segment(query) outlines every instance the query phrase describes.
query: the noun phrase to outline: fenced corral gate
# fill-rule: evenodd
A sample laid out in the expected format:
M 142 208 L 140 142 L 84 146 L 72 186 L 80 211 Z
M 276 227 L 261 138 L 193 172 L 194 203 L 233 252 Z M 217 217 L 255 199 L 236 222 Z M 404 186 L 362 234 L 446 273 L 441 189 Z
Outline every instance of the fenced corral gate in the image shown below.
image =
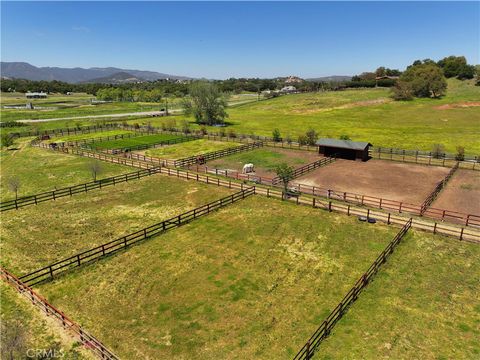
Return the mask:
M 457 162 L 452 168 L 449 172 L 444 179 L 439 182 L 434 189 L 428 196 L 422 204 L 421 206 L 420 215 L 423 215 L 436 198 L 440 192 L 445 186 L 450 179 L 458 169 L 459 167 L 459 162 Z
M 64 259 L 25 275 L 19 277 L 19 279 L 30 286 L 53 279 L 56 276 L 77 267 L 91 263 L 101 258 L 108 256 L 125 249 L 139 242 L 153 237 L 173 228 L 179 227 L 193 220 L 206 215 L 214 211 L 241 200 L 255 194 L 255 187 L 251 187 L 215 201 L 214 201 L 191 210 L 174 217 L 122 237 Z
M 294 360 L 307 360 L 311 359 L 314 353 L 321 343 L 329 334 L 335 325 L 341 318 L 348 309 L 355 301 L 358 297 L 361 291 L 366 287 L 400 242 L 410 228 L 412 223 L 412 218 L 406 222 L 402 228 L 372 264 L 369 268 L 358 280 L 337 306 L 329 315 L 306 343 L 300 350 L 294 358 Z
M 2 267 L 0 267 L 0 273 L 3 279 L 12 286 L 22 295 L 30 301 L 47 315 L 53 317 L 65 330 L 74 334 L 86 348 L 90 349 L 99 359 L 115 360 L 119 360 L 118 356 L 117 356 L 97 339 L 68 317 L 62 312 L 49 303 L 45 298 L 39 295 L 15 276 Z

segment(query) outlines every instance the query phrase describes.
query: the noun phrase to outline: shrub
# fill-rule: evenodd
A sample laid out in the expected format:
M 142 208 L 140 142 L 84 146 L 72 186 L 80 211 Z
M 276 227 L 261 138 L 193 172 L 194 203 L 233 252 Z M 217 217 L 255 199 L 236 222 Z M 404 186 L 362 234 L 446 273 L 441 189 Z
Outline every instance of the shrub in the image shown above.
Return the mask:
M 408 83 L 404 81 L 398 81 L 396 85 L 392 88 L 392 98 L 395 100 L 412 100 L 413 98 L 413 90 L 409 83 Z
M 293 143 L 292 142 L 292 139 L 290 135 L 288 133 L 285 138 L 285 141 L 289 144 Z
M 457 146 L 456 151 L 457 149 L 457 152 L 455 156 L 455 159 L 458 161 L 464 161 L 465 157 L 465 151 L 464 147 L 461 146 Z
M 305 134 L 305 136 L 307 140 L 307 144 L 313 146 L 314 146 L 316 141 L 318 138 L 318 133 L 312 128 L 310 128 Z
M 190 128 L 190 124 L 187 120 L 183 120 L 181 124 L 181 128 L 183 133 L 186 134 L 190 133 L 191 132 Z
M 204 125 L 200 127 L 200 134 L 205 135 L 209 134 L 208 133 L 206 128 Z
M 338 138 L 341 140 L 350 140 L 352 139 L 348 136 L 350 135 L 343 134 Z
M 432 149 L 432 157 L 438 159 L 444 157 L 444 145 L 442 144 L 434 144 L 433 148 Z
M 280 142 L 281 140 L 281 136 L 280 132 L 278 128 L 274 129 L 272 133 L 272 137 L 274 142 Z
M 298 139 L 298 143 L 301 145 L 308 145 L 308 140 L 306 136 L 307 135 L 299 135 Z
M 220 128 L 218 135 L 221 137 L 225 137 L 226 136 L 226 132 L 224 128 L 222 128 L 224 127 Z
M 233 129 L 229 129 L 228 133 L 228 137 L 232 138 L 236 138 L 237 136 L 234 130 Z

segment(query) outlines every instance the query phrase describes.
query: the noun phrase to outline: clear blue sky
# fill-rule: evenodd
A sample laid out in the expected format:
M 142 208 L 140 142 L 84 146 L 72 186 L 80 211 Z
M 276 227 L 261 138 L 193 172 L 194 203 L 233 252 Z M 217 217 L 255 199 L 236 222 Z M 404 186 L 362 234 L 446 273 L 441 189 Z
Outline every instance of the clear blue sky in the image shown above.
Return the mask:
M 448 55 L 465 55 L 470 63 L 478 64 L 480 55 L 480 2 L 201 2 L 1 2 L 1 61 L 25 61 L 37 66 L 86 67 L 102 67 L 111 66 L 209 78 L 282 76 L 291 74 L 307 77 L 331 75 L 350 75 L 384 66 L 403 69 L 415 59 L 431 58 L 436 60 Z

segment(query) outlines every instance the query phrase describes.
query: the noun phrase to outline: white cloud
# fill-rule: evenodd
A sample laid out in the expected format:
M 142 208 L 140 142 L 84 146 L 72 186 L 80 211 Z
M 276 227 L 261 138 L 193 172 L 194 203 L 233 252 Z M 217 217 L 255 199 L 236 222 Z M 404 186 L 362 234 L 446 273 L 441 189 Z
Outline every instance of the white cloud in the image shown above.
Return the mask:
M 85 26 L 74 26 L 73 25 L 72 30 L 85 33 L 89 33 L 90 32 L 90 28 L 89 28 Z

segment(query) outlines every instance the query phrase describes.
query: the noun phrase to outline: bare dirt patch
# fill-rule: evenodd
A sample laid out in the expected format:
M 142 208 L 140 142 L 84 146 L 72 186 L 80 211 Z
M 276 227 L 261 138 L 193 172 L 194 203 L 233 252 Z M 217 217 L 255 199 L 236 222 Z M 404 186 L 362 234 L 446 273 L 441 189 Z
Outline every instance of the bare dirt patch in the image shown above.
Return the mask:
M 441 209 L 445 209 L 464 213 L 480 215 L 480 173 L 475 171 L 459 169 L 455 174 L 433 204 L 432 207 Z
M 372 160 L 365 162 L 342 160 L 337 161 L 325 167 L 320 168 L 306 175 L 295 180 L 296 183 L 304 184 L 329 189 L 372 196 L 414 204 L 421 204 L 435 186 L 448 172 L 449 168 L 423 166 L 379 160 Z
M 476 107 L 480 106 L 480 102 L 458 102 L 460 103 L 446 104 L 435 107 L 435 109 L 442 110 L 452 109 L 457 108 L 463 108 Z

